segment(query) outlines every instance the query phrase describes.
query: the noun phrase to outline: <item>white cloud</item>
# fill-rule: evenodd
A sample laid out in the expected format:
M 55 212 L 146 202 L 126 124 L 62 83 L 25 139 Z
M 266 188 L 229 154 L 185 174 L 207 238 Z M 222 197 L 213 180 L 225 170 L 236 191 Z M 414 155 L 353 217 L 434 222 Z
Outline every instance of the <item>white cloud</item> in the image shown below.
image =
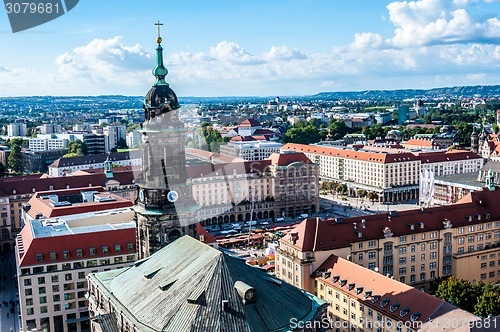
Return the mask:
M 356 33 L 354 37 L 355 38 L 353 44 L 352 42 L 352 47 L 357 48 L 355 49 L 372 48 L 377 48 L 381 46 L 382 46 L 383 40 L 381 35 L 376 33 Z
M 285 45 L 281 45 L 283 46 L 275 46 L 271 47 L 270 51 L 262 56 L 269 61 L 290 60 L 295 59 L 302 60 L 308 58 L 305 54 L 298 50 L 294 48 L 291 48 Z
M 154 57 L 146 51 L 138 44 L 131 46 L 127 46 L 121 43 L 121 35 L 110 39 L 95 39 L 86 45 L 75 48 L 72 52 L 67 52 L 56 57 L 55 63 L 58 68 L 59 74 L 52 77 L 54 80 L 62 82 L 68 81 L 71 83 L 74 79 L 85 80 L 89 83 L 112 83 L 121 86 L 128 86 L 137 84 L 136 78 L 145 78 L 144 73 L 147 69 L 151 69 Z
M 236 64 L 250 65 L 255 64 L 262 63 L 262 61 L 257 58 L 249 53 L 237 43 L 233 42 L 224 41 L 219 43 L 214 47 L 210 48 L 210 53 L 214 58 Z
M 386 41 L 396 47 L 402 47 L 441 44 L 466 43 L 481 41 L 500 42 L 500 23 L 498 19 L 494 17 L 486 18 L 487 19 L 471 16 L 465 7 L 470 1 L 464 0 L 457 0 L 452 3 L 442 0 L 421 0 L 412 2 L 402 1 L 396 1 L 391 3 L 387 6 L 390 20 L 395 26 L 394 36 Z

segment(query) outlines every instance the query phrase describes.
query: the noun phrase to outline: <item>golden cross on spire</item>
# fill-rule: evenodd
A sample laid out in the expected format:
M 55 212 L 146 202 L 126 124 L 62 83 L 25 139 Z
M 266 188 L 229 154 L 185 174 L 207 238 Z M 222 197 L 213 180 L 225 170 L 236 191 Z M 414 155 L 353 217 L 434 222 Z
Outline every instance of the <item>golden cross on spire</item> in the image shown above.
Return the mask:
M 160 35 L 160 26 L 164 24 L 160 23 L 159 19 L 157 23 L 154 24 L 158 27 L 158 32 L 157 43 L 160 44 L 162 40 L 161 36 Z

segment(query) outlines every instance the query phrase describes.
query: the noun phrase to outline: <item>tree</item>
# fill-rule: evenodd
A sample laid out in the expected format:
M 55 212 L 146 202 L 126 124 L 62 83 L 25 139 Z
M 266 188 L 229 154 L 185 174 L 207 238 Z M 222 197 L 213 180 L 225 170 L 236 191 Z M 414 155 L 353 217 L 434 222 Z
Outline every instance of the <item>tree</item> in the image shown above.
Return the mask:
M 24 145 L 28 145 L 29 143 L 28 139 L 25 139 L 18 137 L 8 140 L 5 144 L 8 146 L 12 148 L 15 145 L 21 146 Z
M 371 191 L 369 192 L 368 192 L 367 196 L 372 202 L 378 199 L 379 197 L 377 193 Z
M 79 156 L 75 153 L 68 153 L 62 156 L 64 157 L 61 158 L 70 158 Z
M 474 306 L 476 302 L 474 288 L 470 282 L 466 280 L 460 279 L 455 279 L 453 276 L 440 282 L 436 291 L 435 296 L 444 300 L 460 308 L 470 312 L 474 311 Z
M 344 121 L 340 120 L 332 120 L 329 126 L 329 134 L 331 135 L 331 139 L 336 140 L 341 139 L 347 134 L 350 132 L 350 128 L 346 125 Z
M 86 142 L 82 142 L 81 140 L 74 140 L 76 141 L 71 141 L 68 145 L 68 153 L 74 153 L 79 156 L 82 156 L 87 154 L 88 152 L 88 147 Z
M 358 191 L 357 189 L 357 193 L 356 191 L 358 197 L 362 198 L 366 197 L 368 193 L 367 192 L 367 191 L 363 189 L 359 189 Z
M 320 131 L 313 121 L 306 122 L 300 122 L 296 124 L 289 129 L 287 131 L 284 138 L 284 143 L 292 143 L 307 144 L 316 143 L 320 141 L 324 136 Z
M 211 127 L 205 122 L 206 123 L 202 123 L 202 130 L 203 136 L 205 139 L 209 151 L 214 152 L 219 152 L 221 143 L 228 141 L 223 139 L 219 131 Z
M 342 195 L 343 195 L 347 192 L 348 188 L 346 184 L 342 183 L 336 186 L 335 190 Z
M 478 297 L 477 302 L 474 307 L 473 314 L 479 316 L 486 317 L 491 314 L 491 315 L 496 316 L 500 314 L 500 291 L 497 285 L 494 290 L 484 292 Z
M 19 145 L 14 145 L 11 147 L 11 151 L 8 158 L 8 165 L 11 170 L 15 172 L 20 172 L 21 170 L 22 165 L 21 158 L 21 149 Z

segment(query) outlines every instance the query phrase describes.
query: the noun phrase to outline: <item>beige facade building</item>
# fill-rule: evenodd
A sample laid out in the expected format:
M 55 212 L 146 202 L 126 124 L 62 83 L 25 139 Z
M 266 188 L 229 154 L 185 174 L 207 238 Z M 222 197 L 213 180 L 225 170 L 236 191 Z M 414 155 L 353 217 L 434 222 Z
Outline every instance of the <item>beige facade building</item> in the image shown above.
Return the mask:
M 86 294 L 88 289 L 86 277 L 88 273 L 110 270 L 128 266 L 137 259 L 136 251 L 134 213 L 130 207 L 98 212 L 89 212 L 66 216 L 30 220 L 17 237 L 16 258 L 22 331 L 76 331 L 90 331 L 88 304 Z M 87 206 L 88 211 L 92 211 L 92 206 Z
M 318 174 L 317 166 L 301 153 L 288 152 L 280 154 L 274 154 L 262 161 L 192 166 L 187 169 L 193 188 L 193 197 L 201 207 L 197 214 L 202 225 L 209 225 L 240 221 L 285 217 L 295 218 L 302 214 L 315 214 L 319 208 Z
M 330 255 L 318 269 L 313 272 L 313 294 L 328 302 L 327 316 L 331 322 L 332 330 L 345 332 L 354 331 L 395 331 L 405 332 L 428 331 L 468 331 L 468 322 L 477 320 L 477 317 L 444 301 L 391 278 L 386 277 L 335 255 Z
M 500 282 L 500 211 L 498 203 L 500 199 L 500 191 L 484 189 L 470 194 L 454 205 L 381 214 L 346 219 L 324 220 L 317 218 L 306 219 L 288 235 L 281 239 L 276 258 L 276 274 L 284 280 L 308 291 L 314 291 L 310 275 L 332 254 L 422 290 L 428 290 L 432 282 L 451 275 L 471 281 Z
M 459 150 L 428 152 L 412 152 L 399 149 L 375 149 L 368 147 L 360 149 L 325 146 L 294 144 L 286 144 L 282 150 L 290 150 L 304 153 L 314 162 L 318 165 L 321 180 L 338 182 L 347 184 L 350 194 L 355 195 L 357 190 L 362 189 L 377 193 L 381 202 L 417 199 L 419 194 L 419 185 L 421 170 L 428 169 L 434 171 L 438 175 L 458 174 L 479 171 L 483 165 L 484 161 L 480 156 L 472 152 Z

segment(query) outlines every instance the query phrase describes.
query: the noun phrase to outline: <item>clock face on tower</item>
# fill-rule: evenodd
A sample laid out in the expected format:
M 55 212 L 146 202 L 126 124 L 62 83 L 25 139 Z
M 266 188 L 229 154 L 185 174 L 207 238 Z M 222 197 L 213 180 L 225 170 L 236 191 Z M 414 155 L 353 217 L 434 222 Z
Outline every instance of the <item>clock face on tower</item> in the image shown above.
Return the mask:
M 170 191 L 167 195 L 167 198 L 169 202 L 173 202 L 172 203 L 177 201 L 179 197 L 179 194 L 175 191 L 174 190 Z

